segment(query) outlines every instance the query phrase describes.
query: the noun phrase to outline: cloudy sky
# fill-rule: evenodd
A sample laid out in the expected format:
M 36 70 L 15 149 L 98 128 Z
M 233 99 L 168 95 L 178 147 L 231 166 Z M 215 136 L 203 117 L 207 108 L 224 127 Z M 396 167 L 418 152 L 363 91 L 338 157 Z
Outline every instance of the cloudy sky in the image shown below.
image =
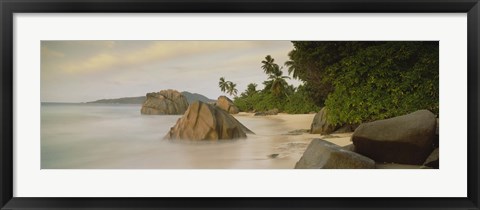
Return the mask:
M 258 89 L 263 88 L 262 82 L 268 79 L 261 68 L 261 62 L 267 55 L 271 55 L 275 60 L 277 64 L 282 65 L 288 58 L 288 52 L 294 48 L 290 41 L 41 41 L 41 102 L 85 102 L 99 99 L 141 96 L 149 92 L 155 92 L 165 89 L 173 89 L 201 94 L 213 99 L 223 94 L 218 87 L 219 78 L 223 76 L 227 80 L 236 83 L 239 93 L 243 92 L 249 83 L 258 83 Z M 287 81 L 296 86 L 301 82 L 294 80 Z M 288 71 L 284 69 L 284 75 Z

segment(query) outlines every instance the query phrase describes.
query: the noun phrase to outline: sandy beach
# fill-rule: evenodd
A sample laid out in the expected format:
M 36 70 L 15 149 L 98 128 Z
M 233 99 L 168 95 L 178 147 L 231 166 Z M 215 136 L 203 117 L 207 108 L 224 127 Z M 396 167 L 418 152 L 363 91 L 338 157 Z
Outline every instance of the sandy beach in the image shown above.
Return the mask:
M 272 159 L 272 168 L 293 168 L 304 152 L 311 140 L 315 138 L 321 138 L 327 140 L 340 146 L 344 146 L 351 143 L 350 138 L 353 133 L 346 133 L 326 135 L 314 134 L 309 133 L 310 126 L 315 115 L 316 114 L 290 114 L 280 113 L 276 115 L 260 116 L 256 116 L 252 113 L 246 113 L 242 112 L 234 116 L 241 122 L 247 120 L 269 121 L 260 126 L 248 127 L 256 133 L 253 135 L 248 135 L 249 139 L 261 138 L 267 141 L 271 144 L 271 154 L 264 154 L 268 157 Z

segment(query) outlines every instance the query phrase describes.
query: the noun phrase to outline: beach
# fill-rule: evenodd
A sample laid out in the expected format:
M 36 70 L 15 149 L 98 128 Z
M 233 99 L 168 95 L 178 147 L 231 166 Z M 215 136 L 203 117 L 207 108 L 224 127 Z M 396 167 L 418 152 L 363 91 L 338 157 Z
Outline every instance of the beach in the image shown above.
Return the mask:
M 350 138 L 353 133 L 346 133 L 325 135 L 315 134 L 310 134 L 309 129 L 315 114 L 290 114 L 280 113 L 276 115 L 260 116 L 254 116 L 250 113 L 240 113 L 234 116 L 240 121 L 248 119 L 253 119 L 261 121 L 268 121 L 271 122 L 262 127 L 258 127 L 258 129 L 252 128 L 255 132 L 255 135 L 249 135 L 250 138 L 257 138 L 265 136 L 272 146 L 272 154 L 278 154 L 274 163 L 277 166 L 284 168 L 293 168 L 295 164 L 300 158 L 312 139 L 316 138 L 320 138 L 327 140 L 340 146 L 351 144 Z
M 324 135 L 308 133 L 309 129 L 315 114 L 288 114 L 280 113 L 276 115 L 256 116 L 252 113 L 240 113 L 232 115 L 253 132 L 244 139 L 213 141 L 194 141 L 166 140 L 162 138 L 182 115 L 141 115 L 139 111 L 140 105 L 112 105 L 70 104 L 50 105 L 42 104 L 41 151 L 41 169 L 48 169 L 293 169 L 312 139 L 319 138 L 326 140 L 341 146 L 351 144 L 350 140 L 352 133 L 343 133 Z M 393 164 L 377 164 L 377 168 L 419 168 L 415 166 Z

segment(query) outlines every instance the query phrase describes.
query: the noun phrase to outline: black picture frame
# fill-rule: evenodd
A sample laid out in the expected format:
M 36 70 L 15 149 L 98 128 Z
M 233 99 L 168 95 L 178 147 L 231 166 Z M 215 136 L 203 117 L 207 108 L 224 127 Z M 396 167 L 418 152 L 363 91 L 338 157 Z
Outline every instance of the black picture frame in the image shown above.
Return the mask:
M 232 0 L 228 1 L 214 0 L 88 0 L 0 0 L 1 18 L 1 50 L 0 63 L 2 68 L 1 77 L 1 114 L 2 122 L 0 152 L 0 209 L 65 209 L 69 208 L 82 209 L 374 209 L 479 209 L 479 173 L 479 146 L 478 142 L 479 96 L 479 20 L 480 6 L 477 0 L 335 0 L 260 0 L 250 1 Z M 464 198 L 309 198 L 39 198 L 13 197 L 13 184 L 14 180 L 13 171 L 13 114 L 14 107 L 13 100 L 13 14 L 18 13 L 158 13 L 264 13 L 375 13 L 468 13 L 468 152 L 468 196 Z

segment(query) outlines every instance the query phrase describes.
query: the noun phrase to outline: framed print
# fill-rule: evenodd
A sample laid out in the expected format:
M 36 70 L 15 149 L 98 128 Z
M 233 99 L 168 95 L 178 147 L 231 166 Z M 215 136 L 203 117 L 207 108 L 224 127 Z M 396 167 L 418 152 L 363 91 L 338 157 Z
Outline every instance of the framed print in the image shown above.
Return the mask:
M 347 1 L 256 1 L 252 2 L 232 1 L 103 1 L 41 1 L 2 1 L 1 59 L 2 73 L 1 205 L 2 209 L 102 208 L 153 209 L 270 209 L 277 208 L 300 209 L 354 209 L 358 208 L 427 209 L 478 209 L 478 11 L 478 1 Z

